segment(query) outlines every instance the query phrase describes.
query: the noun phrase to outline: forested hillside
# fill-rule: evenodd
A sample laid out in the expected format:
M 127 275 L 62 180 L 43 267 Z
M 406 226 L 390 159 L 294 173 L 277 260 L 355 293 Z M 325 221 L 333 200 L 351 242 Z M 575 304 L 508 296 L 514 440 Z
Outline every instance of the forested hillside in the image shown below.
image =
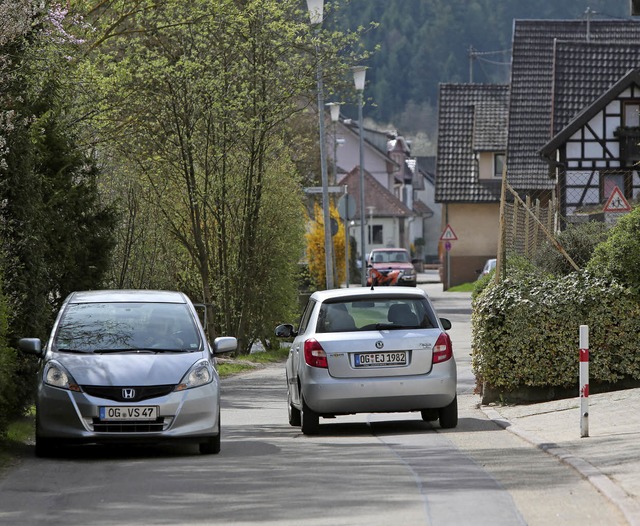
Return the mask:
M 366 34 L 363 42 L 367 49 L 381 48 L 368 62 L 366 97 L 367 101 L 366 116 L 382 125 L 392 124 L 407 134 L 424 131 L 432 137 L 434 130 L 438 89 L 439 84 L 445 82 L 469 82 L 490 83 L 508 81 L 513 19 L 577 19 L 626 18 L 630 16 L 629 0 L 351 0 L 346 2 L 331 21 L 339 27 L 355 27 L 375 21 L 380 25 Z M 345 106 L 344 113 L 351 117 L 356 117 L 356 109 Z M 471 50 L 474 58 L 470 60 Z

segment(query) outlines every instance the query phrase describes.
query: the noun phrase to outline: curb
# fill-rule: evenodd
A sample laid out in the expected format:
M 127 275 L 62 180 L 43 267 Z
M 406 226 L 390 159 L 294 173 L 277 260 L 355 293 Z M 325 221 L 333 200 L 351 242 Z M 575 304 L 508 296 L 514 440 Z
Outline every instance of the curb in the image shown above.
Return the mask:
M 535 435 L 524 430 L 503 417 L 499 412 L 492 408 L 485 406 L 479 406 L 484 414 L 498 426 L 514 434 L 548 454 L 553 456 L 574 469 L 620 510 L 630 526 L 640 526 L 640 506 L 634 502 L 631 496 L 606 475 L 597 468 L 584 459 L 578 458 L 554 443 L 544 442 Z

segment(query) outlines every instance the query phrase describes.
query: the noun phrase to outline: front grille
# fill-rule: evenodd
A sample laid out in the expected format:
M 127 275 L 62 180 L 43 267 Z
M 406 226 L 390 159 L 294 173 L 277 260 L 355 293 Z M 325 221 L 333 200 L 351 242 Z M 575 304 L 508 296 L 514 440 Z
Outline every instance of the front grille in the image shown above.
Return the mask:
M 89 395 L 118 402 L 133 403 L 168 395 L 175 389 L 175 385 L 138 386 L 84 386 L 80 386 L 84 392 Z M 125 399 L 122 391 L 126 389 L 130 390 L 133 389 L 135 393 L 134 397 Z
M 93 418 L 93 429 L 95 432 L 114 433 L 140 433 L 161 432 L 164 428 L 164 418 L 161 417 L 151 422 L 144 422 L 140 421 L 136 422 L 103 422 L 98 418 Z

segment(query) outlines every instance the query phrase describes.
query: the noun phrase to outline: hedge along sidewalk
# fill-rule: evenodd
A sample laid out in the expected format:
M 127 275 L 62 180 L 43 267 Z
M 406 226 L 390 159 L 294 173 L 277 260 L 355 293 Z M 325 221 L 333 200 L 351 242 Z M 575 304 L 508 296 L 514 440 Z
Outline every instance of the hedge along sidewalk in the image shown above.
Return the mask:
M 633 382 L 640 381 L 640 304 L 637 297 L 628 289 L 616 283 L 585 272 L 576 272 L 564 277 L 544 279 L 517 276 L 489 286 L 473 300 L 472 329 L 472 364 L 474 372 L 483 386 L 483 404 L 498 400 L 513 401 L 534 401 L 565 397 L 578 384 L 579 342 L 579 325 L 589 325 L 590 359 L 590 381 L 593 391 L 638 385 Z

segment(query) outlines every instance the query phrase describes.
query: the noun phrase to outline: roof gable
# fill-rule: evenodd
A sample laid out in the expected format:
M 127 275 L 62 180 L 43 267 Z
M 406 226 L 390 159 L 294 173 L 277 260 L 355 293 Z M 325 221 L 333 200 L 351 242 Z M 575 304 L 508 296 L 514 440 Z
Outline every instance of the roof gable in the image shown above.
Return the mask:
M 640 87 L 640 69 L 633 69 L 620 79 L 591 104 L 578 113 L 575 117 L 540 150 L 541 155 L 548 157 L 552 156 L 555 151 L 579 129 L 606 107 L 609 103 L 617 98 L 624 91 L 633 86 Z M 640 44 L 638 48 L 640 53 Z M 640 60 L 636 59 L 639 63 Z
M 401 201 L 390 192 L 365 170 L 364 175 L 365 197 L 365 208 L 374 207 L 373 214 L 378 217 L 408 217 L 414 215 L 412 211 Z M 355 218 L 360 218 L 360 172 L 359 167 L 354 167 L 340 182 L 341 185 L 347 185 L 348 190 L 348 194 L 355 198 L 356 206 Z M 364 214 L 368 213 L 367 209 Z
M 640 42 L 640 23 L 632 20 L 583 20 L 562 21 L 546 20 L 515 20 L 514 27 L 512 54 L 511 89 L 508 130 L 507 169 L 510 184 L 519 189 L 548 187 L 551 183 L 548 178 L 548 167 L 538 153 L 551 137 L 555 41 L 625 43 Z M 598 75 L 592 71 L 591 76 Z

